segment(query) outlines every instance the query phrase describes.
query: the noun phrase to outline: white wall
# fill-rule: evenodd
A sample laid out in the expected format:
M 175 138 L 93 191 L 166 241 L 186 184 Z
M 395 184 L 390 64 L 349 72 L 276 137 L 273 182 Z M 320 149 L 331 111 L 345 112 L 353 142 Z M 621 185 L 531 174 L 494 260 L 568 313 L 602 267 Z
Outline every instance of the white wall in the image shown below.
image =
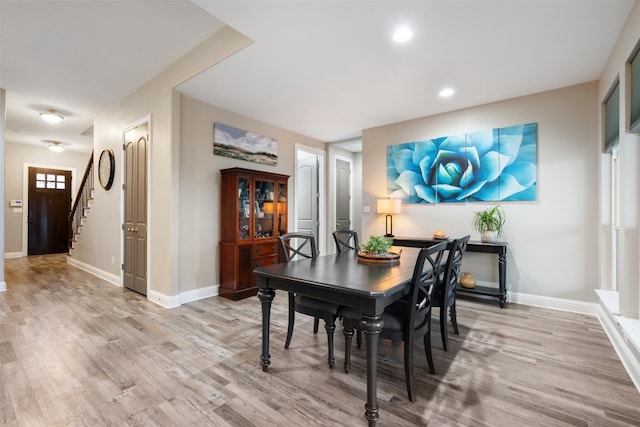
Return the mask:
M 294 228 L 293 210 L 295 205 L 295 187 L 294 172 L 296 143 L 323 151 L 325 143 L 213 106 L 182 95 L 181 116 L 180 177 L 179 197 L 180 213 L 179 242 L 179 288 L 180 294 L 219 285 L 219 254 L 218 249 L 221 227 L 234 224 L 220 224 L 220 197 L 221 169 L 236 167 L 285 174 L 291 177 L 288 182 L 289 217 L 289 230 Z M 213 155 L 213 129 L 215 121 L 221 123 L 274 138 L 278 141 L 278 162 L 276 166 L 266 165 Z
M 538 123 L 538 200 L 534 202 L 502 202 L 507 218 L 505 240 L 509 242 L 507 276 L 508 290 L 512 292 L 590 302 L 596 299 L 593 291 L 598 285 L 598 115 L 597 82 L 584 84 L 448 113 L 365 130 L 363 134 L 363 204 L 371 206 L 371 214 L 363 214 L 364 235 L 384 233 L 384 217 L 375 213 L 376 199 L 387 197 L 386 175 L 378 172 L 386 169 L 386 145 L 403 143 L 533 122 Z M 394 216 L 394 235 L 430 237 L 436 228 L 442 228 L 450 237 L 470 234 L 475 241 L 481 237 L 470 228 L 473 212 L 493 205 L 482 203 L 445 203 L 436 205 L 403 205 L 401 214 Z M 484 255 L 468 253 L 464 266 L 481 280 L 497 281 L 495 262 Z
M 150 137 L 148 171 L 148 273 L 149 299 L 165 306 L 179 305 L 179 287 L 178 232 L 180 220 L 179 215 L 180 95 L 172 89 L 198 73 L 224 59 L 250 44 L 251 40 L 229 27 L 224 27 L 122 101 L 97 117 L 94 126 L 95 153 L 107 148 L 113 148 L 116 158 L 116 175 L 112 189 L 108 191 L 98 188 L 90 217 L 86 223 L 84 232 L 73 254 L 77 260 L 109 275 L 121 277 L 122 237 L 122 209 L 123 131 L 146 117 L 150 120 Z

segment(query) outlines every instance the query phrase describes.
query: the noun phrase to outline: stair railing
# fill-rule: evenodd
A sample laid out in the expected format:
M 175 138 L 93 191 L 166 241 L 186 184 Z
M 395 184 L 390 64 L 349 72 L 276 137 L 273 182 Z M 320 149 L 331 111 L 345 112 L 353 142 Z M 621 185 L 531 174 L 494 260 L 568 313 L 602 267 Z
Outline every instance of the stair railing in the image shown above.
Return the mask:
M 94 184 L 93 166 L 94 162 L 94 153 L 92 151 L 75 199 L 73 206 L 69 214 L 69 249 L 71 249 L 81 226 L 90 202 L 93 198 Z

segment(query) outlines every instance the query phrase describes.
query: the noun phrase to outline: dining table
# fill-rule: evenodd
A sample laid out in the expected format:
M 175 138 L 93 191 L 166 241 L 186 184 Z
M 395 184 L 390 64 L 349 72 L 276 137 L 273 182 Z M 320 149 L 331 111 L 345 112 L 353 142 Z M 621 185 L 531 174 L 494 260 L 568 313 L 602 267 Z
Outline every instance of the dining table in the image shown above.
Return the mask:
M 379 418 L 379 409 L 377 399 L 377 366 L 379 337 L 384 325 L 381 317 L 386 307 L 409 294 L 412 275 L 419 249 L 415 248 L 392 248 L 391 252 L 400 253 L 400 258 L 391 261 L 365 259 L 358 256 L 355 251 L 351 251 L 259 267 L 254 270 L 259 290 L 258 297 L 261 302 L 262 314 L 262 351 L 260 362 L 263 371 L 267 372 L 271 363 L 269 351 L 269 338 L 271 305 L 277 290 L 300 294 L 356 309 L 361 314 L 360 325 L 365 338 L 366 358 L 367 400 L 365 404 L 365 416 L 369 426 L 375 426 Z

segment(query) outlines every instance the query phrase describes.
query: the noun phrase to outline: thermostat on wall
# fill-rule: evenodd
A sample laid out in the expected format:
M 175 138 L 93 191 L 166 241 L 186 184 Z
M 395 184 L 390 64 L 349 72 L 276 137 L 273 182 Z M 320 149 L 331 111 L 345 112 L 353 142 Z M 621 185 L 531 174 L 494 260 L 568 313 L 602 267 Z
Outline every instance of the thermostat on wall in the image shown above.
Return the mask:
M 10 200 L 10 207 L 22 207 L 23 205 L 23 204 L 22 200 Z

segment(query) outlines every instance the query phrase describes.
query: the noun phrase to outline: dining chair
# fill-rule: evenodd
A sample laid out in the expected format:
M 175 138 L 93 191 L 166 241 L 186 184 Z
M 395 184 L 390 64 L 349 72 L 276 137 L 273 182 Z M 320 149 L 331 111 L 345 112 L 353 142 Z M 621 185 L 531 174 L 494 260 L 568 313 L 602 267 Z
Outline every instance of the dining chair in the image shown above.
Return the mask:
M 409 400 L 415 403 L 416 399 L 413 360 L 413 349 L 415 341 L 419 338 L 423 338 L 425 353 L 431 375 L 436 373 L 431 350 L 431 310 L 432 306 L 431 293 L 433 287 L 437 282 L 442 259 L 447 246 L 447 241 L 421 249 L 417 258 L 412 276 L 408 298 L 400 300 L 387 307 L 382 315 L 383 328 L 379 337 L 389 339 L 395 342 L 404 341 L 404 357 L 405 379 Z M 345 348 L 345 372 L 348 373 L 350 369 L 351 341 L 353 334 L 353 329 L 359 329 L 359 313 L 357 309 L 343 307 L 338 311 L 338 315 L 342 315 L 344 322 Z
M 453 240 L 443 272 L 440 274 L 439 279 L 433 289 L 433 293 L 432 298 L 435 306 L 438 306 L 440 310 L 440 328 L 442 341 L 444 350 L 448 351 L 448 330 L 447 313 L 449 314 L 455 335 L 459 333 L 457 321 L 456 298 L 456 287 L 459 281 L 462 261 L 470 236 L 466 236 Z
M 333 236 L 335 243 L 337 252 L 340 253 L 346 251 L 354 250 L 357 253 L 360 249 L 358 235 L 356 231 L 347 229 L 338 229 L 333 232 Z
M 318 327 L 318 318 L 324 319 L 328 343 L 328 363 L 330 368 L 334 366 L 333 336 L 335 328 L 335 321 L 337 317 L 338 305 L 321 300 L 289 292 L 288 297 L 289 306 L 287 334 L 285 344 L 285 349 L 289 348 L 293 332 L 296 312 L 314 317 L 314 333 L 317 333 Z M 290 262 L 299 259 L 317 258 L 318 254 L 316 244 L 313 235 L 302 233 L 288 233 L 279 236 L 280 247 L 283 258 L 286 262 Z

